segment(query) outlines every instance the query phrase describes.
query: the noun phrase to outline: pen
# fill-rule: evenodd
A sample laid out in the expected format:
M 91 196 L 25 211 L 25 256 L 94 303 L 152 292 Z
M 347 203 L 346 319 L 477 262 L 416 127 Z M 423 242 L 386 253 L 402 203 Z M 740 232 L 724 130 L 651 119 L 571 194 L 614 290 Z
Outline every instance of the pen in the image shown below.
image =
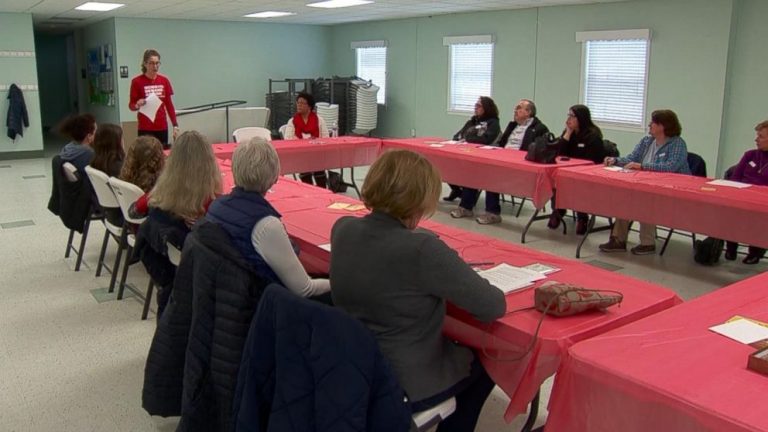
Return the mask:
M 473 267 L 478 266 L 493 265 L 496 263 L 492 262 L 467 262 L 466 264 Z

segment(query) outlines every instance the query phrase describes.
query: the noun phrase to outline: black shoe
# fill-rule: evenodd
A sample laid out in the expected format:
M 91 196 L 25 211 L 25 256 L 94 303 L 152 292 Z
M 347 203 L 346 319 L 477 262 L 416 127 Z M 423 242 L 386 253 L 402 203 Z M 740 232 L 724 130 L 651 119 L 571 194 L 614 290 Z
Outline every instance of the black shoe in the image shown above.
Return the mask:
M 453 190 L 452 190 L 448 196 L 441 198 L 445 201 L 448 202 L 452 202 L 460 196 L 460 192 Z
M 577 221 L 576 230 L 576 234 L 579 235 L 585 235 L 587 232 L 587 224 L 588 226 L 587 220 L 582 219 L 578 219 Z
M 733 261 L 736 260 L 737 256 L 737 251 L 733 250 L 726 250 L 725 255 L 724 253 L 724 258 L 729 261 Z
M 746 255 L 748 256 L 744 258 L 742 262 L 745 264 L 752 265 L 756 264 L 760 261 L 761 257 L 758 255 Z

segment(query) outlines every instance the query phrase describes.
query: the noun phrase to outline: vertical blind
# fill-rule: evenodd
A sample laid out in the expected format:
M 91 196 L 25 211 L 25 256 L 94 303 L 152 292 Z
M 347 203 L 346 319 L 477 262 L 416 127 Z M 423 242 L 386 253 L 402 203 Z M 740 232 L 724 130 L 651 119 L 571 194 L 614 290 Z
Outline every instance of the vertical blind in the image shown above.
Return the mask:
M 380 89 L 377 95 L 377 101 L 380 105 L 385 103 L 386 82 L 386 59 L 387 47 L 366 47 L 364 48 L 356 48 L 357 75 L 361 78 L 372 81 Z
M 593 119 L 600 122 L 632 127 L 644 127 L 645 97 L 647 81 L 647 63 L 649 43 L 648 39 L 594 40 L 585 41 L 585 57 L 584 102 L 590 109 Z
M 492 86 L 493 56 L 494 43 L 472 43 L 468 44 L 450 44 L 450 74 L 449 111 L 472 111 L 479 96 L 491 96 Z

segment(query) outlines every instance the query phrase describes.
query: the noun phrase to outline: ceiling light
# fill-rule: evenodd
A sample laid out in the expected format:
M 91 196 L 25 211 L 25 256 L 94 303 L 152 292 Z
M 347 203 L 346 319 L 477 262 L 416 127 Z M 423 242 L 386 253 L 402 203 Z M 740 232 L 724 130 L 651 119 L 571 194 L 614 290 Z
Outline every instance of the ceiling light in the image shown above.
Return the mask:
M 124 6 L 124 4 L 114 3 L 89 2 L 88 2 L 74 8 L 77 10 L 86 11 L 98 11 L 102 12 L 106 11 L 110 11 Z
M 289 16 L 296 14 L 292 12 L 270 11 L 263 11 L 265 12 L 251 13 L 253 14 L 244 15 L 244 17 L 253 18 L 271 18 Z
M 371 0 L 330 0 L 313 3 L 305 5 L 311 7 L 326 8 L 340 8 L 368 4 L 374 2 Z

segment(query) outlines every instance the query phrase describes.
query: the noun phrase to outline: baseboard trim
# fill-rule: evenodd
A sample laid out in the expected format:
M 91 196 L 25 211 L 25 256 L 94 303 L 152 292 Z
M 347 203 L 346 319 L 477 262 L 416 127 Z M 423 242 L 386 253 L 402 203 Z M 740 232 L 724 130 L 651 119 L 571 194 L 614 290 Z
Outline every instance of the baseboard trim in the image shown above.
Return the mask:
M 0 160 L 10 160 L 29 159 L 40 158 L 44 157 L 44 150 L 34 150 L 32 151 L 22 151 L 0 152 Z

